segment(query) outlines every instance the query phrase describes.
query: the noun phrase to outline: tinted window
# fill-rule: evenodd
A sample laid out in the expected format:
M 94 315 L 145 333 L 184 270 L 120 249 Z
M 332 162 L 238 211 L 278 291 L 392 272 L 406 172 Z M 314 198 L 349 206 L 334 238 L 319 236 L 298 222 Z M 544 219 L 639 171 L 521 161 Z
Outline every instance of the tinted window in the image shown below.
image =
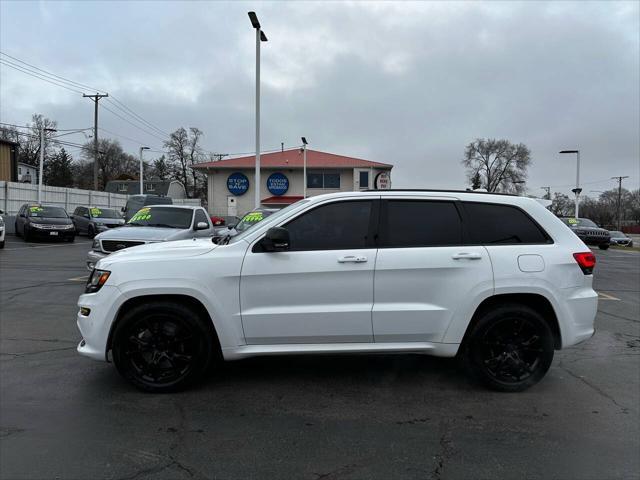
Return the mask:
M 386 203 L 386 212 L 383 216 L 383 225 L 382 246 L 389 247 L 408 247 L 431 246 L 462 245 L 462 225 L 460 217 L 453 202 L 419 201 L 391 200 Z
M 369 184 L 369 172 L 365 171 L 360 171 L 359 174 L 359 187 L 365 189 L 363 188 L 368 188 Z
M 319 173 L 308 173 L 307 176 L 307 188 L 323 188 L 323 174 Z
M 316 208 L 304 214 L 285 225 L 290 235 L 290 250 L 325 250 L 365 248 L 367 244 L 367 238 L 372 207 L 372 201 L 351 201 L 349 202 L 338 202 Z
M 324 188 L 327 189 L 339 189 L 340 187 L 340 175 L 337 173 L 325 173 L 324 176 Z
M 519 209 L 511 206 L 494 204 L 472 203 L 464 203 L 466 215 L 465 222 L 471 244 L 507 244 L 530 243 L 547 243 L 547 237 L 531 218 L 525 213 Z
M 196 210 L 194 221 L 194 225 L 196 225 L 201 222 L 205 222 L 209 227 L 210 225 L 209 220 L 207 216 L 204 212 L 203 210 Z
M 243 232 L 245 231 L 254 225 L 260 222 L 273 213 L 273 211 L 263 210 L 257 210 L 248 213 L 244 216 L 240 222 L 236 225 L 235 230 L 238 232 Z

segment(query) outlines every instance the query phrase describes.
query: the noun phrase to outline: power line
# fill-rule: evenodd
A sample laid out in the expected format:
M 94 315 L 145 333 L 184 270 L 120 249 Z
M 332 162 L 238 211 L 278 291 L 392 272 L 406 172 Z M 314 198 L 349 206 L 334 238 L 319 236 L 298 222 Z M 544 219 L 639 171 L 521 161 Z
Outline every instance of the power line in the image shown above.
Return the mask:
M 140 145 L 148 145 L 148 142 L 142 142 L 133 138 L 114 132 L 109 130 L 102 127 L 100 127 L 99 130 L 122 138 L 133 142 Z M 152 151 L 154 150 L 149 150 Z
M 170 134 L 164 131 L 157 127 L 153 124 L 145 119 L 116 98 L 113 94 L 109 103 L 114 104 L 118 104 L 123 108 L 127 111 L 133 116 L 138 118 L 142 122 L 143 122 L 151 128 L 168 137 Z
M 0 58 L 0 64 L 4 65 L 24 73 L 31 76 L 47 82 L 54 85 L 64 88 L 75 93 L 82 94 L 82 92 L 78 90 L 69 87 L 61 83 L 56 82 L 46 77 L 28 70 L 24 69 L 20 67 L 10 63 Z
M 102 105 L 102 108 L 108 111 L 122 120 L 126 122 L 144 132 L 162 141 L 166 141 L 166 138 L 159 137 L 159 136 L 133 123 L 119 114 L 110 109 L 104 105 Z

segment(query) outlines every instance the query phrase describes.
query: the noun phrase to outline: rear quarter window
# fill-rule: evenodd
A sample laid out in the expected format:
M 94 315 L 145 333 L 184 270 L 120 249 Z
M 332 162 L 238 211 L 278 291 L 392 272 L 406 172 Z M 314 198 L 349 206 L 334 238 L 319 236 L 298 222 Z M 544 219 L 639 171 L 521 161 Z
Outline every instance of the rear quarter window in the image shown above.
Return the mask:
M 465 222 L 468 238 L 468 243 L 473 244 L 493 245 L 538 244 L 552 243 L 548 235 L 529 215 L 518 207 L 507 205 L 470 202 L 462 202 L 465 214 Z

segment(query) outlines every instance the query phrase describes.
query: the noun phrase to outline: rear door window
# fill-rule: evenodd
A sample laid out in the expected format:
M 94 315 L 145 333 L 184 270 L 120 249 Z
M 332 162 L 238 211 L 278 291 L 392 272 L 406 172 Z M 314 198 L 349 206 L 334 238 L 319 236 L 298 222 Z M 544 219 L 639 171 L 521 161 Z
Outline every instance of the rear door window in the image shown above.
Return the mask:
M 522 210 L 516 207 L 508 205 L 469 202 L 463 202 L 466 229 L 469 237 L 468 243 L 486 245 L 513 244 L 538 244 L 551 243 L 549 236 L 543 230 L 531 217 Z
M 459 245 L 463 244 L 462 235 L 462 222 L 454 202 L 421 200 L 389 200 L 383 203 L 381 222 L 381 232 L 380 246 L 390 248 L 415 247 L 446 246 Z

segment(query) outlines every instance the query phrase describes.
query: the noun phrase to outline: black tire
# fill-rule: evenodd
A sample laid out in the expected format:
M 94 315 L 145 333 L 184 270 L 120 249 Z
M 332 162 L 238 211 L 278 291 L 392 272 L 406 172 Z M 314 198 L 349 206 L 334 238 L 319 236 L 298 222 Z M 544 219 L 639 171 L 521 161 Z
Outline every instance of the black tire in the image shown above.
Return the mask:
M 601 250 L 606 250 L 611 246 L 608 244 L 603 244 L 599 245 L 599 247 Z
M 28 229 L 25 227 L 24 226 L 23 235 L 22 234 L 24 242 L 30 242 L 32 239 Z
M 89 239 L 93 239 L 94 238 L 96 234 L 92 225 L 89 225 L 87 231 L 87 235 Z
M 0 249 L 3 249 L 5 246 L 5 242 L 4 240 L 0 242 Z
M 554 336 L 549 324 L 539 313 L 529 307 L 518 304 L 505 304 L 483 314 L 473 327 L 464 342 L 462 350 L 464 364 L 470 374 L 490 388 L 505 392 L 518 392 L 523 391 L 536 384 L 543 378 L 550 367 L 554 356 Z
M 66 239 L 67 242 L 71 243 L 75 242 L 75 234 L 71 236 Z
M 18 230 L 17 222 L 15 223 L 14 224 L 14 230 L 16 237 L 21 237 L 21 235 Z
M 112 348 L 112 356 L 116 367 L 121 375 L 139 389 L 149 392 L 160 393 L 177 391 L 185 388 L 199 380 L 205 372 L 209 370 L 217 356 L 217 341 L 212 326 L 208 325 L 209 320 L 202 319 L 195 311 L 180 303 L 160 301 L 136 306 L 127 311 L 117 324 L 113 337 Z

